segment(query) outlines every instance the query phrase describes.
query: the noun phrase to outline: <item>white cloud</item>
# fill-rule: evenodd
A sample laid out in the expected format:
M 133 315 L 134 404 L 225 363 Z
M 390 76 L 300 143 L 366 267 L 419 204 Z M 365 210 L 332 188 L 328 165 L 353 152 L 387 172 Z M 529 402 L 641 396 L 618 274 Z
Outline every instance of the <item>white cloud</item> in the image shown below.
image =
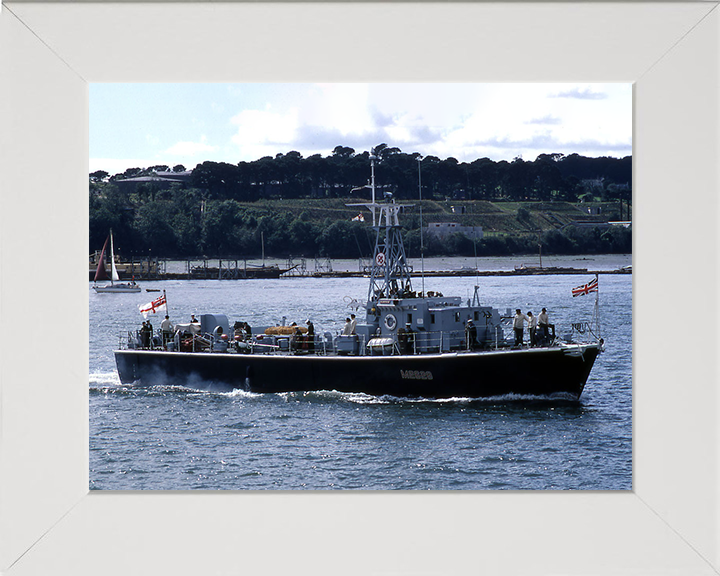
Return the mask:
M 607 94 L 603 92 L 597 91 L 590 87 L 578 87 L 552 94 L 551 97 L 558 98 L 567 98 L 589 100 L 602 100 L 608 98 Z
M 155 135 L 168 133 L 160 128 L 169 120 L 154 116 L 147 124 L 143 146 L 122 142 L 123 146 L 115 145 L 115 150 L 136 150 L 136 156 L 146 156 L 147 160 L 122 160 L 124 167 L 182 163 L 189 167 L 206 160 L 234 163 L 296 150 L 306 157 L 315 154 L 329 155 L 337 145 L 352 147 L 359 153 L 382 142 L 406 152 L 470 161 L 485 155 L 495 160 L 511 159 L 518 154 L 529 160 L 540 153 L 572 153 L 621 155 L 630 154 L 632 122 L 631 86 L 626 84 L 247 84 L 225 87 L 220 92 L 204 93 L 188 117 L 194 120 L 176 128 L 174 145 L 159 142 Z M 96 169 L 112 170 L 106 160 L 91 160 Z
M 273 156 L 280 152 L 286 152 L 285 148 L 292 149 L 297 138 L 299 125 L 297 108 L 292 108 L 285 113 L 275 112 L 269 104 L 264 110 L 244 110 L 231 118 L 231 123 L 237 126 L 237 131 L 230 140 L 240 149 L 240 158 L 251 160 L 268 155 Z
M 199 142 L 184 141 L 178 142 L 169 148 L 163 154 L 176 157 L 192 158 L 200 154 L 212 153 L 218 150 L 217 146 L 208 145 L 206 136 L 202 135 Z
M 548 114 L 542 117 L 535 117 L 525 121 L 525 124 L 554 125 L 558 125 L 561 124 L 561 119 L 557 116 L 550 114 Z

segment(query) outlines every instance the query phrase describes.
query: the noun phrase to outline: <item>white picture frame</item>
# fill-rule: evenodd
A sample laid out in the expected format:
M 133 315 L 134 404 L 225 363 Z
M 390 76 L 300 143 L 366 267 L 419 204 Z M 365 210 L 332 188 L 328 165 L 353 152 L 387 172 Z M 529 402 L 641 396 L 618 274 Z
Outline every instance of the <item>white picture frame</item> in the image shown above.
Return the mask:
M 0 342 L 0 572 L 12 576 L 46 574 L 349 574 L 353 575 L 528 574 L 569 575 L 600 574 L 720 574 L 720 497 L 718 419 L 717 311 L 718 209 L 719 49 L 720 12 L 716 2 L 411 3 L 40 3 L 4 2 L 0 15 L 0 296 L 3 333 Z M 633 490 L 629 492 L 291 492 L 88 492 L 88 329 L 87 266 L 88 82 L 175 81 L 274 81 L 495 81 L 634 82 L 634 193 Z

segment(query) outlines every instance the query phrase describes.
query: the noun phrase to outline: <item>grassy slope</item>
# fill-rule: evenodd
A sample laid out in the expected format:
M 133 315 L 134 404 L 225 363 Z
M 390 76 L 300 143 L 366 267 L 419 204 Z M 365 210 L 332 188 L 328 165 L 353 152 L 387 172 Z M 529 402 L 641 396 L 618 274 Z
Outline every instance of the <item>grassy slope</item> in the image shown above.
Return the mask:
M 470 226 L 482 226 L 486 235 L 499 234 L 521 235 L 560 228 L 574 221 L 615 220 L 620 218 L 618 202 L 576 204 L 565 202 L 499 202 L 495 203 L 482 201 L 434 201 L 424 200 L 422 203 L 424 223 L 435 222 L 455 222 Z M 305 212 L 310 221 L 339 220 L 349 220 L 360 212 L 364 212 L 367 219 L 368 213 L 363 207 L 347 207 L 348 199 L 264 200 L 243 205 L 252 210 L 269 214 L 287 212 L 297 215 Z M 406 225 L 413 221 L 417 221 L 419 214 L 419 201 L 399 202 L 415 205 L 407 211 L 403 220 Z M 587 212 L 587 207 L 601 207 L 601 216 L 590 216 Z M 527 219 L 518 219 L 518 211 L 522 207 L 530 213 Z M 362 203 L 363 199 L 352 199 L 351 203 Z M 460 214 L 459 207 L 465 207 L 465 214 Z M 451 211 L 454 205 L 456 212 Z

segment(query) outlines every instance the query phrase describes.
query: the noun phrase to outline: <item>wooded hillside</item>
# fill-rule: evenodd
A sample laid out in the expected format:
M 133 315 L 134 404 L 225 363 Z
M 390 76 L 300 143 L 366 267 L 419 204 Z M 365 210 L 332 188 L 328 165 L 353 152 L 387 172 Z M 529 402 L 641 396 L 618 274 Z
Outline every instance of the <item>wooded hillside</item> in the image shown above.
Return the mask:
M 351 221 L 362 209 L 345 206 L 370 197 L 366 186 L 370 173 L 369 154 L 338 146 L 329 157 L 312 156 L 304 159 L 297 151 L 236 165 L 206 161 L 195 168 L 188 182 L 162 185 L 152 181 L 129 187 L 121 181 L 170 169 L 166 166 L 129 169 L 113 176 L 100 171 L 90 175 L 90 250 L 100 249 L 110 227 L 124 255 L 175 257 L 256 257 L 261 253 L 260 236 L 264 235 L 266 254 L 274 256 L 321 256 L 351 258 L 369 255 L 375 238 L 368 224 Z M 631 252 L 631 233 L 627 228 L 602 226 L 597 229 L 578 224 L 629 219 L 632 171 L 632 158 L 587 158 L 577 155 L 542 155 L 534 161 L 495 162 L 486 158 L 467 163 L 409 154 L 383 145 L 376 148 L 379 159 L 375 172 L 380 196 L 387 191 L 400 201 L 415 204 L 402 218 L 409 257 L 419 256 L 419 167 L 421 176 L 423 222 L 455 222 L 484 228 L 485 238 L 475 244 L 459 234 L 444 241 L 425 237 L 426 254 L 496 255 L 535 252 L 539 240 L 545 253 L 622 253 Z

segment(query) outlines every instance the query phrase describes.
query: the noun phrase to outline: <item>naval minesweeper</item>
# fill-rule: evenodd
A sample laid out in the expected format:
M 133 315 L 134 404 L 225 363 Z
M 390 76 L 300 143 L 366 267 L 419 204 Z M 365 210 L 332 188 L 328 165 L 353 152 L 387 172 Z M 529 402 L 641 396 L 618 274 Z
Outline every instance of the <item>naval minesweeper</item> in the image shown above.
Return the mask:
M 575 332 L 561 339 L 546 327 L 538 331 L 535 346 L 516 345 L 504 334 L 511 321 L 510 313 L 482 304 L 476 287 L 472 301 L 432 292 L 414 292 L 402 238 L 398 215 L 406 206 L 396 203 L 389 193 L 377 202 L 375 180 L 375 156 L 371 154 L 371 202 L 361 204 L 371 212 L 376 237 L 364 318 L 354 329 L 354 333 L 333 336 L 328 332 L 320 336 L 305 327 L 273 327 L 248 331 L 237 323 L 232 326 L 224 314 L 201 314 L 197 324 L 177 325 L 173 338 L 156 337 L 144 342 L 138 333 L 128 333 L 127 344 L 114 352 L 121 383 L 191 385 L 210 383 L 260 393 L 270 393 L 327 390 L 383 396 L 437 398 L 476 398 L 512 395 L 580 397 L 598 354 L 604 350 L 604 341 L 589 328 L 580 330 L 589 341 L 575 341 Z

